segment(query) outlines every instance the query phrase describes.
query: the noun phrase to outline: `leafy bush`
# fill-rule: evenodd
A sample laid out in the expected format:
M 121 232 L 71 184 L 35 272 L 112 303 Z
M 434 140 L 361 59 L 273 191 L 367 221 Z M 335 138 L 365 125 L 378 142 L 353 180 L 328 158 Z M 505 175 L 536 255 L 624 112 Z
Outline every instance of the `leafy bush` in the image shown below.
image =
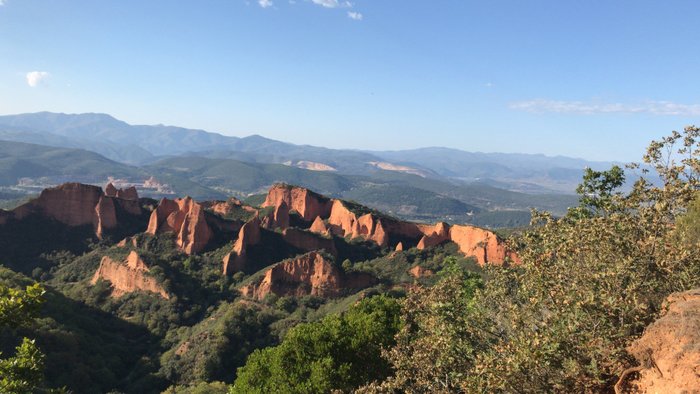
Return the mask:
M 381 349 L 393 345 L 395 335 L 399 328 L 399 317 L 400 309 L 397 301 L 384 296 L 377 296 L 362 301 L 342 315 L 331 315 L 316 323 L 301 324 L 291 329 L 283 341 L 279 346 L 255 351 L 249 358 L 245 366 L 239 369 L 237 379 L 231 390 L 232 393 L 263 393 L 274 392 L 297 393 L 320 393 L 341 390 L 347 391 L 372 381 L 383 379 L 391 373 L 391 367 L 381 356 Z
M 588 171 L 579 190 L 583 193 L 580 205 L 563 218 L 555 220 L 550 214 L 534 213 L 534 227 L 519 240 L 519 251 L 523 264 L 512 268 L 490 267 L 482 289 L 476 290 L 450 275 L 431 288 L 418 290 L 410 295 L 402 307 L 406 326 L 399 334 L 396 347 L 386 355 L 396 369 L 396 375 L 383 383 L 366 387 L 364 391 L 455 392 L 610 392 L 621 374 L 633 361 L 625 349 L 659 313 L 662 301 L 672 292 L 700 286 L 700 256 L 696 254 L 697 203 L 689 204 L 700 186 L 700 158 L 697 144 L 700 128 L 688 127 L 684 134 L 676 133 L 651 145 L 645 159 L 661 176 L 664 185 L 655 186 L 641 178 L 627 196 L 615 190 L 624 180 L 620 168 L 600 172 Z M 678 141 L 683 144 L 675 153 L 667 155 Z M 691 242 L 678 242 L 679 237 Z

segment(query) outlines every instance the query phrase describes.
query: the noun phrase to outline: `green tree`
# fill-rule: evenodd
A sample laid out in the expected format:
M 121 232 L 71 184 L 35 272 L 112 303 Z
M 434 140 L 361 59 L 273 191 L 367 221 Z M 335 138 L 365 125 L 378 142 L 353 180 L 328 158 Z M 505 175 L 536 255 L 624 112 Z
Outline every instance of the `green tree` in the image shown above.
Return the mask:
M 336 390 L 349 391 L 364 384 L 377 380 L 382 380 L 391 374 L 391 368 L 388 362 L 381 357 L 381 350 L 394 345 L 394 336 L 399 328 L 399 319 L 400 307 L 396 300 L 383 296 L 377 296 L 363 300 L 342 315 L 331 315 L 316 323 L 301 324 L 290 330 L 279 346 L 255 351 L 249 358 L 245 366 L 239 369 L 237 380 L 231 389 L 231 393 L 267 393 L 274 392 L 297 393 L 326 393 Z
M 640 178 L 628 194 L 617 191 L 624 178 L 621 169 L 599 172 L 587 171 L 582 187 L 582 207 L 559 220 L 546 213 L 534 213 L 533 227 L 516 242 L 522 265 L 511 267 L 487 267 L 484 285 L 473 292 L 473 297 L 465 297 L 460 282 L 449 276 L 431 288 L 421 289 L 407 298 L 403 313 L 407 321 L 388 357 L 397 373 L 382 384 L 365 387 L 366 392 L 484 392 L 499 393 L 522 392 L 611 392 L 621 373 L 635 363 L 625 349 L 658 316 L 662 302 L 670 293 L 700 286 L 700 257 L 697 253 L 697 220 L 700 209 L 693 200 L 700 186 L 699 128 L 690 127 L 651 144 L 643 160 L 657 171 L 661 181 L 658 185 Z M 439 346 L 435 344 L 444 335 L 450 338 Z
M 42 370 L 44 357 L 33 341 L 23 337 L 21 344 L 17 346 L 15 355 L 11 357 L 0 359 L 0 393 L 27 393 L 33 391 L 43 380 Z M 14 289 L 0 284 L 0 329 L 13 329 L 28 324 L 36 314 L 43 300 L 44 290 L 37 284 L 27 286 L 25 290 Z

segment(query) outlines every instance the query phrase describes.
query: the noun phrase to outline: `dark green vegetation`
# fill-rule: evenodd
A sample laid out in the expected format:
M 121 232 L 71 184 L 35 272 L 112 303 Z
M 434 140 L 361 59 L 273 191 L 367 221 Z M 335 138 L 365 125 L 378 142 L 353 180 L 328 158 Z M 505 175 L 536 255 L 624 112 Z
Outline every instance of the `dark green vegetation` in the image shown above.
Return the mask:
M 332 314 L 315 323 L 300 324 L 289 331 L 279 346 L 254 351 L 250 356 L 244 368 L 239 369 L 238 377 L 231 391 L 235 393 L 269 393 L 273 392 L 296 393 L 321 393 L 335 390 L 350 391 L 368 382 L 383 379 L 391 374 L 391 366 L 381 355 L 381 350 L 394 345 L 394 337 L 400 326 L 399 316 L 400 306 L 396 300 L 383 296 L 376 296 L 359 302 L 342 315 Z

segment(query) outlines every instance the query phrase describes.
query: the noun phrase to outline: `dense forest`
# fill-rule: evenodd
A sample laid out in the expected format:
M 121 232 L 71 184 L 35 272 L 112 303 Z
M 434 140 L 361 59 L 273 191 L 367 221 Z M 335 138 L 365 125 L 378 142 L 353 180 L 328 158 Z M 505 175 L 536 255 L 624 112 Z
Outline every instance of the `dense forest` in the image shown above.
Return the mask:
M 71 247 L 14 254 L 0 271 L 0 391 L 10 393 L 45 392 L 104 393 L 309 393 L 356 392 L 360 393 L 603 392 L 633 389 L 631 369 L 643 364 L 628 348 L 664 312 L 663 302 L 672 293 L 700 287 L 700 256 L 696 253 L 700 238 L 700 128 L 688 127 L 651 144 L 642 159 L 654 171 L 635 180 L 626 179 L 623 167 L 602 171 L 587 169 L 578 189 L 580 204 L 561 216 L 533 210 L 530 226 L 510 232 L 508 243 L 520 259 L 500 265 L 480 265 L 450 242 L 426 249 L 385 250 L 363 239 L 336 239 L 337 256 L 328 258 L 341 275 L 370 275 L 377 280 L 360 291 L 346 291 L 333 296 L 268 294 L 262 299 L 245 298 L 237 290 L 260 279 L 263 271 L 221 275 L 220 261 L 233 245 L 226 239 L 200 253 L 189 255 L 177 250 L 173 234 L 135 235 L 135 250 L 150 266 L 149 275 L 171 296 L 164 298 L 140 291 L 113 298 L 108 280 L 90 281 L 105 255 L 119 261 L 127 258 L 128 250 L 116 245 L 116 238 L 88 239 L 79 230 L 63 236 L 72 239 Z M 26 249 L 41 249 L 35 242 L 49 243 L 52 234 L 15 240 Z M 267 248 L 275 248 L 279 234 L 270 230 Z M 621 191 L 625 181 L 635 181 L 631 191 Z M 271 251 L 251 250 L 265 260 Z

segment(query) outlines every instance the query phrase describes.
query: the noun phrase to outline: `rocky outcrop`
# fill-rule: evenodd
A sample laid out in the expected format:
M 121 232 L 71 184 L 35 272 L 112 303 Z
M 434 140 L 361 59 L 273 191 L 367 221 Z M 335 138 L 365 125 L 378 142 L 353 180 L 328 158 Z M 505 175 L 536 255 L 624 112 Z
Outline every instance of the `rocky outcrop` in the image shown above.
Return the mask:
M 273 211 L 266 216 L 261 219 L 261 223 L 263 227 L 270 229 L 280 228 L 281 229 L 286 229 L 290 224 L 290 211 L 288 206 L 285 201 L 281 201 L 279 205 L 275 206 Z
M 314 295 L 324 297 L 331 297 L 341 295 L 345 289 L 358 289 L 370 286 L 375 282 L 373 277 L 366 275 L 345 275 L 335 265 L 328 261 L 320 253 L 313 252 L 279 263 L 267 270 L 262 277 L 241 288 L 240 291 L 243 296 L 261 300 L 271 293 L 281 296 L 294 295 L 292 296 Z
M 429 277 L 435 274 L 431 269 L 426 269 L 420 266 L 416 266 L 408 270 L 408 273 L 415 278 L 417 278 Z
M 312 224 L 309 229 L 309 231 L 320 234 L 326 236 L 330 235 L 330 231 L 321 217 L 316 217 L 316 218 Z
M 642 337 L 632 343 L 628 350 L 637 360 L 641 366 L 626 371 L 639 373 L 637 380 L 632 382 L 625 381 L 629 373 L 623 374 L 616 388 L 620 389 L 624 388 L 630 392 L 651 393 L 700 393 L 700 288 L 690 291 L 675 293 L 668 297 L 665 307 L 665 311 L 660 318 L 647 327 Z
M 116 197 L 117 193 L 117 189 L 111 182 L 107 184 L 104 190 L 105 191 L 105 195 L 109 197 Z
M 239 232 L 238 237 L 231 252 L 224 256 L 222 263 L 223 263 L 223 275 L 229 275 L 238 271 L 242 271 L 245 267 L 247 260 L 247 250 L 248 246 L 257 245 L 261 240 L 261 220 L 256 216 L 242 226 Z
M 398 243 L 395 248 L 395 251 L 403 251 L 404 249 L 403 244 L 402 242 L 398 242 Z
M 389 235 L 381 220 L 371 213 L 367 213 L 359 217 L 347 207 L 343 201 L 339 200 L 334 200 L 328 222 L 328 226 L 333 234 L 343 237 L 355 238 L 359 237 L 373 241 L 382 247 L 388 246 L 389 240 Z
M 277 184 L 272 186 L 268 193 L 265 201 L 262 206 L 265 207 L 279 207 L 283 201 L 291 210 L 296 211 L 304 221 L 310 222 L 319 216 L 323 218 L 328 217 L 331 207 L 331 200 L 305 188 L 292 186 L 281 184 Z
M 120 198 L 126 200 L 138 201 L 139 198 L 137 190 L 134 186 L 132 186 L 125 189 L 118 189 L 116 195 L 117 198 Z
M 307 252 L 312 251 L 323 250 L 337 257 L 337 251 L 333 239 L 324 237 L 311 232 L 296 228 L 287 228 L 282 233 L 284 241 L 288 244 L 296 248 Z
M 246 205 L 238 199 L 232 197 L 225 201 L 207 201 L 199 203 L 205 208 L 209 209 L 213 212 L 221 216 L 225 217 L 230 215 L 237 210 L 244 210 L 252 214 L 254 214 L 258 211 L 254 208 Z
M 19 220 L 31 214 L 38 214 L 55 220 L 69 226 L 79 226 L 92 225 L 98 238 L 102 238 L 105 232 L 118 226 L 118 220 L 119 212 L 123 212 L 128 215 L 141 215 L 141 209 L 138 201 L 127 200 L 117 197 L 110 196 L 102 191 L 101 187 L 76 183 L 67 183 L 56 187 L 43 190 L 39 197 L 13 210 L 7 216 Z
M 147 233 L 154 235 L 163 232 L 174 232 L 176 235 L 176 242 L 179 248 L 184 252 L 188 254 L 197 253 L 204 249 L 213 236 L 213 233 L 206 220 L 204 208 L 188 196 L 187 198 L 171 200 L 163 198 L 156 209 L 152 212 L 147 229 Z
M 140 206 L 138 193 L 136 188 L 132 186 L 125 189 L 117 189 L 110 181 L 105 188 L 105 196 L 108 197 L 119 199 L 120 203 L 119 204 L 120 208 L 133 215 L 141 215 L 141 206 Z
M 114 199 L 106 196 L 100 196 L 97 204 L 95 207 L 95 228 L 97 237 L 101 239 L 106 230 L 117 227 L 116 207 L 115 209 Z
M 509 260 L 514 263 L 519 263 L 520 261 L 517 255 L 513 252 L 509 251 L 505 243 L 499 239 L 497 235 L 490 231 L 475 227 L 459 225 L 452 225 L 449 230 L 449 237 L 451 241 L 457 244 L 460 250 L 464 255 L 475 257 L 480 266 L 487 263 L 500 265 Z
M 417 246 L 418 249 L 423 249 L 436 246 L 446 241 L 450 240 L 450 229 L 449 225 L 443 222 L 439 222 L 433 226 L 423 225 L 418 225 L 419 230 L 424 234 L 421 238 Z
M 170 298 L 169 294 L 165 291 L 161 285 L 157 283 L 156 279 L 147 275 L 150 270 L 145 263 L 135 251 L 131 251 L 127 258 L 124 262 L 114 261 L 108 256 L 103 257 L 100 264 L 91 281 L 93 285 L 101 279 L 111 282 L 113 297 L 119 297 L 125 294 L 137 291 L 142 291 L 154 293 L 166 299 Z

